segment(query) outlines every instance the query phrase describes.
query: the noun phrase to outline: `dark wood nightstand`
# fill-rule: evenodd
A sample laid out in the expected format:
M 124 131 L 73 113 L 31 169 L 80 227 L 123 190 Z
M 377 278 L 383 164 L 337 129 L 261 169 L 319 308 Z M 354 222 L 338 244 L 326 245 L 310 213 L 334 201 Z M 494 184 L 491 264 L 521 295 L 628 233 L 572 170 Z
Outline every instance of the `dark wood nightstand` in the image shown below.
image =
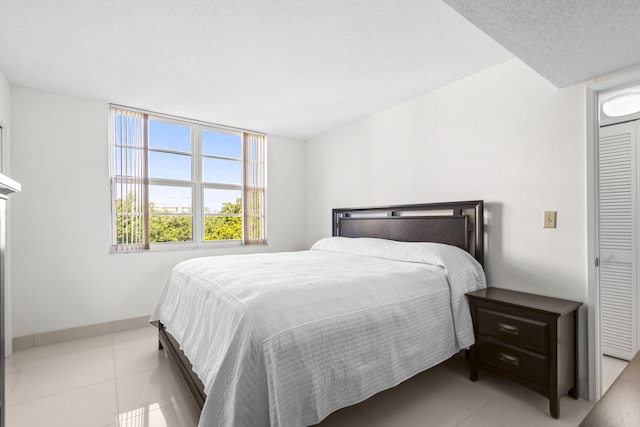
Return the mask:
M 475 343 L 470 352 L 470 377 L 472 381 L 477 381 L 479 369 L 502 375 L 530 388 L 550 399 L 550 413 L 555 418 L 559 417 L 559 397 L 567 393 L 576 400 L 578 396 L 578 309 L 583 303 L 497 288 L 486 288 L 466 294 L 468 298 L 474 327 Z

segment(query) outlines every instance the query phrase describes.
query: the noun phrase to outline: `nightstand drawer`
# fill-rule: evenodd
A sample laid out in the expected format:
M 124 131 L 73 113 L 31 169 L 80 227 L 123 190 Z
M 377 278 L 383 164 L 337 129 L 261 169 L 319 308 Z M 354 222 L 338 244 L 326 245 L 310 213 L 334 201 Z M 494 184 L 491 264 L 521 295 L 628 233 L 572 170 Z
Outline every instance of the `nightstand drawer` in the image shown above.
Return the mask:
M 477 357 L 478 361 L 485 363 L 501 370 L 544 386 L 548 385 L 549 381 L 548 368 L 548 357 L 504 345 L 491 339 L 482 339 L 476 343 Z
M 502 313 L 480 307 L 478 307 L 476 313 L 476 321 L 478 330 L 478 334 L 496 338 L 504 342 L 546 354 L 548 353 L 548 331 L 549 327 L 548 323 Z
M 470 350 L 470 379 L 475 382 L 478 378 L 478 371 L 483 369 L 498 374 L 502 374 L 519 383 L 536 391 L 549 399 L 549 410 L 552 417 L 559 418 L 560 397 L 567 393 L 576 400 L 578 393 L 578 310 L 582 304 L 578 302 L 492 287 L 467 293 L 473 324 L 476 343 Z

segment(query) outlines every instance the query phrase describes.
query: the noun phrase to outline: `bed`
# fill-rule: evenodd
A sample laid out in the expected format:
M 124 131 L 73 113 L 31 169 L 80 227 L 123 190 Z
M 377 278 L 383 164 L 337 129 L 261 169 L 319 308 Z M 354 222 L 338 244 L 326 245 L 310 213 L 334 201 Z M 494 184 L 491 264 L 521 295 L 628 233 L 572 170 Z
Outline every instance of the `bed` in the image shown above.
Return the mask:
M 486 286 L 482 265 L 484 261 L 483 201 L 459 202 L 332 210 L 332 237 L 319 240 L 308 251 L 199 258 L 185 261 L 174 268 L 151 318 L 159 328 L 159 345 L 174 363 L 202 411 L 199 426 L 299 426 L 316 424 L 336 410 L 359 402 L 443 361 L 473 344 L 473 333 L 465 293 Z

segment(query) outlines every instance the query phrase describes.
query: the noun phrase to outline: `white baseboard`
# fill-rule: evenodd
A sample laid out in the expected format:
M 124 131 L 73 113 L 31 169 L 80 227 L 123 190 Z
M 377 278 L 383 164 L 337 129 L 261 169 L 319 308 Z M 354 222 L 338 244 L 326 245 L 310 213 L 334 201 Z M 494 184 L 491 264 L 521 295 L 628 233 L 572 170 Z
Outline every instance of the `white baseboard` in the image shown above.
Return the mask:
M 12 339 L 13 352 L 30 348 L 96 336 L 111 333 L 125 331 L 144 327 L 149 325 L 149 316 L 141 316 L 141 317 L 126 319 L 79 327 L 36 334 L 18 337 Z

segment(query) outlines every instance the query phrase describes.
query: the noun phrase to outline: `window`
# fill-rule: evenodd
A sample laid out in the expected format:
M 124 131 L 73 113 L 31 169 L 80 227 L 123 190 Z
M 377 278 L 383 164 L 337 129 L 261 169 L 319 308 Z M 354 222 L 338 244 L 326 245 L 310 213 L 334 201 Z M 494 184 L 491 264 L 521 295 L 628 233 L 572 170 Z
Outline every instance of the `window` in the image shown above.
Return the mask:
M 213 245 L 223 242 L 241 242 L 245 244 L 265 244 L 266 139 L 264 135 L 193 121 L 112 106 L 111 113 L 110 136 L 112 151 L 112 251 L 134 251 L 165 247 L 193 247 Z

